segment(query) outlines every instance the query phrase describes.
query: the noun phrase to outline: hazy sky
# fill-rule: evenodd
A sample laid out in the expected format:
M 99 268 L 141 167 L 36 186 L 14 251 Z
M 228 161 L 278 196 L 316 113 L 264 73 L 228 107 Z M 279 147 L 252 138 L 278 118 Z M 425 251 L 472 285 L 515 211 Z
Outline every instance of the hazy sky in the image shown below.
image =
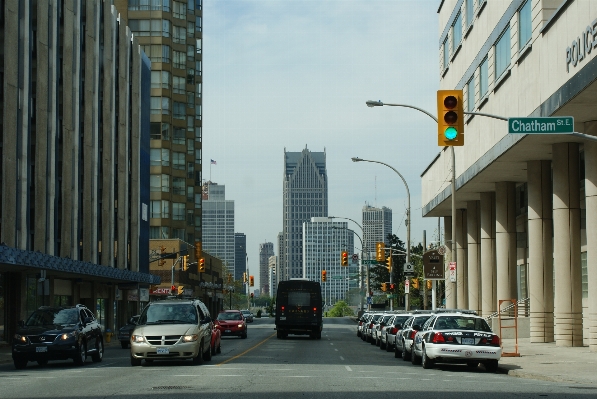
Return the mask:
M 329 198 L 329 215 L 347 217 L 362 223 L 362 207 L 367 203 L 373 206 L 387 206 L 393 210 L 393 232 L 406 241 L 405 215 L 407 196 L 404 184 L 397 174 L 383 165 L 350 161 L 354 156 L 388 163 L 403 175 L 410 189 L 411 201 L 411 241 L 416 244 L 422 241 L 423 230 L 427 231 L 427 242 L 436 239 L 438 219 L 421 217 L 421 174 L 439 152 L 436 124 L 426 115 L 406 108 L 388 107 L 367 108 L 366 100 L 408 104 L 436 113 L 436 91 L 439 87 L 438 0 L 327 0 L 203 0 L 203 178 L 226 186 L 226 199 L 235 200 L 235 231 L 247 235 L 248 268 L 258 281 L 258 248 L 260 243 L 272 242 L 278 255 L 276 236 L 282 229 L 282 194 L 284 150 L 297 153 L 307 146 L 311 151 L 326 151 Z M 348 223 L 360 235 L 358 227 Z

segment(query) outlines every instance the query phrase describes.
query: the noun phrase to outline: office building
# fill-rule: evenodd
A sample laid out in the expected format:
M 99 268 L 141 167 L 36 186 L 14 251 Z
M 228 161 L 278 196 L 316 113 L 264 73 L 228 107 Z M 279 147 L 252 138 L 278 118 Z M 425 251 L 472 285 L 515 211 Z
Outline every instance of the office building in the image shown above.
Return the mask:
M 284 152 L 283 201 L 283 245 L 280 249 L 279 268 L 281 272 L 280 280 L 303 277 L 303 260 L 302 235 L 303 223 L 308 221 L 313 217 L 322 217 L 328 215 L 328 190 L 325 152 L 312 152 L 306 148 L 300 152 Z
M 261 292 L 265 294 L 270 294 L 270 284 L 268 276 L 269 274 L 269 261 L 270 257 L 275 255 L 274 252 L 273 243 L 269 242 L 264 242 L 266 243 L 259 244 L 259 287 Z
M 558 346 L 588 346 L 597 352 L 597 230 L 590 228 L 597 224 L 597 150 L 594 137 L 597 133 L 595 90 L 597 86 L 597 8 L 592 0 L 560 1 L 515 0 L 507 1 L 443 1 L 439 8 L 439 88 L 463 90 L 464 111 L 513 119 L 509 121 L 469 113 L 464 120 L 464 146 L 440 148 L 438 155 L 422 174 L 422 211 L 424 217 L 444 217 L 447 247 L 446 259 L 456 260 L 456 283 L 446 280 L 446 307 L 470 308 L 488 316 L 515 301 L 520 305 L 519 329 L 524 327 L 532 342 L 554 342 Z M 446 175 L 452 164 L 452 148 L 455 154 L 455 220 L 452 219 L 452 196 L 450 180 Z M 451 253 L 451 242 L 455 242 L 456 253 Z M 556 120 L 535 118 L 570 117 Z M 545 134 L 556 131 L 575 134 Z
M 234 205 L 234 200 L 225 200 L 225 186 L 209 181 L 203 184 L 203 209 L 202 213 L 203 223 L 203 250 L 219 258 L 223 261 L 226 272 L 235 275 L 235 261 L 236 257 L 234 228 L 235 224 Z
M 278 281 L 277 276 L 277 271 L 278 257 L 274 255 L 268 259 L 268 279 L 270 290 L 270 294 L 271 298 L 276 298 Z
M 246 235 L 243 233 L 234 233 L 235 247 L 235 255 L 234 266 L 235 264 L 234 279 L 237 281 L 242 281 L 243 275 L 246 271 L 247 263 L 246 240 Z M 246 286 L 242 284 L 242 292 L 246 294 Z
M 392 210 L 386 207 L 378 208 L 366 204 L 362 210 L 363 243 L 363 252 L 368 254 L 370 256 L 375 253 L 376 251 L 376 243 L 379 242 L 389 243 L 387 236 L 392 233 Z M 369 260 L 374 258 L 369 257 Z

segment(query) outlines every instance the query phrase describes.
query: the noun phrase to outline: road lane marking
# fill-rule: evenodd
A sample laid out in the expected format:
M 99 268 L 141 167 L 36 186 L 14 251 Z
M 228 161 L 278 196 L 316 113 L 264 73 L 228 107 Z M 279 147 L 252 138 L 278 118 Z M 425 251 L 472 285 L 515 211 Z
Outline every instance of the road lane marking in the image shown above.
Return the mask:
M 335 351 L 338 351 L 338 349 L 335 349 Z
M 238 358 L 246 354 L 254 349 L 258 347 L 273 337 L 277 335 L 277 333 L 275 333 L 270 336 L 252 347 L 237 355 L 218 364 L 215 366 L 220 366 Z
M 348 370 L 346 371 L 352 372 L 352 370 L 349 366 L 345 366 L 345 368 Z
M 340 358 L 341 360 L 345 360 L 344 359 L 341 355 Z

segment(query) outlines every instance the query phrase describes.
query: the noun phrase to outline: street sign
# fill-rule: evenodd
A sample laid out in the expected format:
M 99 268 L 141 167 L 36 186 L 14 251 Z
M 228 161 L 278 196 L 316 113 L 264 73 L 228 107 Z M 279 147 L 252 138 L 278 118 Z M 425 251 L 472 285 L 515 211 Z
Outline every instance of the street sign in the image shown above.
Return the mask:
M 439 253 L 439 250 L 432 250 L 423 254 L 423 265 L 424 278 L 427 280 L 444 280 L 444 256 Z
M 449 271 L 450 281 L 452 282 L 456 282 L 456 262 L 450 262 L 449 265 Z
M 352 259 L 354 262 L 358 262 L 359 258 L 359 255 L 358 254 L 354 254 L 352 255 Z
M 403 269 L 404 273 L 414 273 L 414 265 L 411 263 L 405 263 Z
M 408 294 L 409 293 L 410 281 L 411 280 L 407 279 L 405 281 L 405 294 Z
M 367 304 L 372 304 L 372 297 L 368 296 L 370 297 L 367 297 Z
M 377 260 L 371 259 L 367 260 L 363 260 L 362 264 L 371 264 L 373 265 L 378 263 Z
M 574 133 L 574 118 L 569 116 L 565 117 L 554 117 L 526 118 L 508 118 L 508 133 L 513 134 L 549 134 Z

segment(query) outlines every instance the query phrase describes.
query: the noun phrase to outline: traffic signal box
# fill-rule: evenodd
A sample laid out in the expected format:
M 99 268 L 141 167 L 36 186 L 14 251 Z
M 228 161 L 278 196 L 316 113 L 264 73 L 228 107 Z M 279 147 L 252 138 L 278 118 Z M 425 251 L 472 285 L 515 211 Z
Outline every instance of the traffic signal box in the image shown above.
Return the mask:
M 392 267 L 392 257 L 390 253 L 390 256 L 386 259 L 385 264 L 387 269 L 389 273 L 391 273 Z
M 391 292 L 394 292 L 395 290 L 395 283 L 390 283 L 389 286 Z
M 413 280 L 412 278 L 412 282 L 411 287 L 414 289 L 419 289 L 419 282 L 418 278 L 414 278 Z
M 158 261 L 158 263 L 159 266 L 164 266 L 165 264 L 165 259 L 163 259 L 164 255 L 165 257 L 165 252 L 166 248 L 163 246 L 161 246 L 160 249 L 160 255 L 163 258 Z
M 341 254 L 341 266 L 348 266 L 348 253 L 347 251 L 343 251 Z
M 243 272 L 243 276 L 242 278 L 243 284 L 246 284 L 247 282 L 247 276 L 246 272 Z
M 426 288 L 427 290 L 431 290 L 432 288 L 432 282 L 431 280 L 427 280 L 426 283 Z
M 173 285 L 172 284 L 170 292 L 172 296 L 173 295 L 176 295 L 177 293 L 177 287 Z
M 326 282 L 327 280 L 327 272 L 326 270 L 322 270 L 321 275 L 322 282 Z
M 463 94 L 462 90 L 437 90 L 437 97 L 438 121 L 438 146 L 464 146 L 464 122 L 463 99 Z
M 381 290 L 384 292 L 386 292 L 388 288 L 387 285 L 389 285 L 385 282 L 383 283 L 381 283 Z
M 385 262 L 386 259 L 385 254 L 385 243 L 381 242 L 377 242 L 376 245 L 376 258 L 377 262 Z
M 254 285 L 254 276 L 250 275 L 252 276 L 249 276 L 249 286 L 253 287 Z
M 184 286 L 178 286 L 177 289 L 177 293 L 178 295 L 182 295 L 184 292 Z
M 188 259 L 189 255 L 186 255 L 182 257 L 182 267 L 183 271 L 187 271 L 189 266 L 189 264 Z
M 205 260 L 204 258 L 200 258 L 198 261 L 198 272 L 202 273 L 205 272 Z

